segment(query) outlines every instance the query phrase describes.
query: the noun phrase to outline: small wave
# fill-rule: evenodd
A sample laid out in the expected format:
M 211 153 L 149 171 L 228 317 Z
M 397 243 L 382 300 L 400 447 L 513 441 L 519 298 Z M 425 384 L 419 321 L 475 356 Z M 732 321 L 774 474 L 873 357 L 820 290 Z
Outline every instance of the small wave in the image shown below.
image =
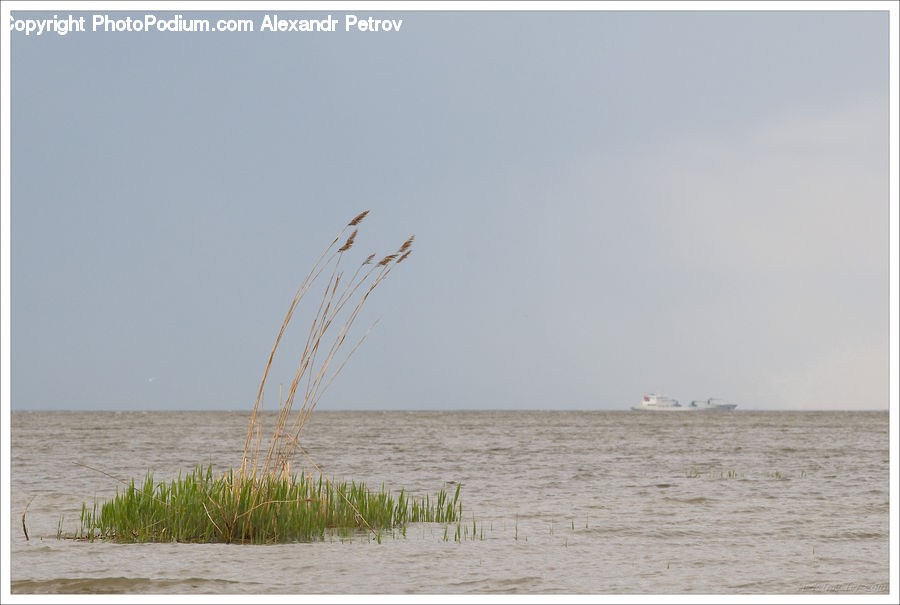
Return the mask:
M 524 576 L 517 578 L 511 578 L 494 582 L 494 587 L 487 592 L 504 593 L 518 592 L 524 590 L 535 589 L 541 586 L 544 579 L 538 576 Z
M 536 576 L 523 576 L 523 577 L 500 579 L 496 578 L 483 578 L 457 581 L 449 584 L 452 588 L 450 592 L 505 593 L 512 593 L 519 592 L 523 590 L 534 590 L 541 586 L 544 578 Z
M 714 499 L 705 497 L 684 498 L 670 497 L 664 497 L 663 500 L 668 501 L 684 503 L 689 504 L 696 504 L 710 502 L 716 501 Z
M 99 578 L 60 578 L 48 580 L 32 580 L 12 581 L 11 586 L 11 593 L 40 594 L 117 594 L 139 592 L 204 592 L 209 593 L 226 592 L 232 585 L 243 583 L 228 580 L 199 578 L 169 579 L 159 579 L 128 577 L 103 577 Z
M 852 540 L 867 540 L 887 538 L 887 534 L 884 532 L 866 532 L 862 531 L 858 532 L 848 531 L 837 534 L 833 537 L 837 539 Z

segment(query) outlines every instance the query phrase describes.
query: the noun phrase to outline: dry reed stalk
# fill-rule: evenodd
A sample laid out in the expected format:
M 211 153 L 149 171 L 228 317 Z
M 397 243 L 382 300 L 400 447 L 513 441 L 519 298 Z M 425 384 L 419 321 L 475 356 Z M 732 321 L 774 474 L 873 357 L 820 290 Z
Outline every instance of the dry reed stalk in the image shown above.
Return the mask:
M 305 395 L 303 406 L 290 433 L 286 438 L 288 444 L 295 443 L 299 433 L 317 403 L 352 355 L 358 348 L 372 330 L 373 324 L 323 386 L 323 382 L 338 350 L 343 344 L 348 333 L 348 328 L 355 320 L 368 296 L 377 284 L 387 273 L 382 271 L 368 289 L 352 312 L 346 324 L 338 334 L 313 380 L 312 379 Z M 359 286 L 359 283 L 351 292 L 340 301 L 337 307 L 337 311 L 341 310 Z M 294 452 L 292 448 L 287 451 L 287 456 L 293 456 Z
M 281 409 L 286 413 L 280 417 L 275 431 L 280 435 L 284 435 L 283 439 L 274 439 L 263 467 L 263 475 L 274 461 L 292 457 L 293 453 L 289 449 L 289 436 L 294 433 L 297 426 L 305 423 L 305 419 L 311 411 L 310 400 L 310 393 L 318 390 L 318 386 L 336 350 L 335 344 L 339 345 L 339 341 L 332 345 L 318 371 L 313 373 L 322 338 L 326 330 L 348 299 L 344 297 L 335 304 L 334 299 L 336 292 L 338 278 L 334 275 L 326 288 L 316 316 L 311 327 L 306 346 L 285 403 Z M 285 430 L 287 420 L 301 379 L 305 373 L 307 377 L 307 386 L 302 406 L 297 415 L 297 420 L 290 431 Z M 330 316 L 328 315 L 334 303 L 334 310 Z M 355 316 L 348 320 L 351 323 Z
M 137 492 L 143 495 L 147 495 L 154 500 L 163 504 L 168 507 L 168 504 L 157 498 L 151 494 L 147 494 L 138 488 L 133 487 L 133 482 L 130 483 L 124 480 L 104 471 L 73 460 L 73 464 L 80 466 L 104 475 L 111 478 L 124 485 L 132 487 Z
M 26 541 L 29 541 L 29 537 L 26 525 L 26 518 L 27 510 L 31 503 L 35 499 L 36 495 L 29 500 L 24 509 L 21 517 L 22 525 L 23 530 Z
M 282 439 L 273 438 L 272 442 L 263 467 L 263 475 L 267 472 L 274 460 L 282 460 L 281 465 L 284 472 L 285 465 L 283 459 L 292 457 L 286 450 L 288 439 L 285 429 L 295 395 L 301 379 L 305 373 L 308 377 L 306 393 L 310 392 L 313 373 L 309 368 L 314 367 L 322 336 L 343 304 L 338 305 L 329 319 L 329 310 L 331 310 L 340 279 L 336 265 L 328 284 L 326 287 L 316 315 L 310 328 L 303 354 L 286 400 L 281 407 L 282 412 L 276 425 L 276 434 L 286 436 Z M 305 407 L 309 397 L 305 397 L 303 402 Z M 302 407 L 300 415 L 304 414 Z
M 311 286 L 317 274 L 316 270 L 329 251 L 340 238 L 346 227 L 331 243 L 321 255 L 299 288 L 290 305 L 279 332 L 265 368 L 258 392 L 257 398 L 252 412 L 239 475 L 243 477 L 247 471 L 247 452 L 249 448 L 253 428 L 255 424 L 263 393 L 264 387 L 275 353 L 297 305 Z
M 239 478 L 252 477 L 255 484 L 266 477 L 290 477 L 290 463 L 299 447 L 299 434 L 318 402 L 371 331 L 375 324 L 370 327 L 339 365 L 335 360 L 370 294 L 388 275 L 395 264 L 409 255 L 414 237 L 407 238 L 397 253 L 386 256 L 376 265 L 370 265 L 376 254 L 370 255 L 357 269 L 349 281 L 344 281 L 340 266 L 344 253 L 351 250 L 359 230 L 355 228 L 341 247 L 331 252 L 348 228 L 358 226 L 369 212 L 365 211 L 350 221 L 319 257 L 293 298 L 278 334 L 264 371 L 251 417 L 239 474 Z M 264 388 L 275 353 L 298 305 L 316 282 L 327 270 L 329 275 L 307 334 L 303 351 L 285 397 L 280 391 L 279 408 L 270 442 L 261 466 L 260 421 Z M 252 461 L 249 454 L 251 438 L 255 428 L 258 444 Z M 341 326 L 333 338 L 328 337 L 329 331 L 336 324 Z M 294 412 L 294 403 L 300 390 L 300 409 Z M 355 306 L 347 306 L 359 294 Z
M 265 383 L 276 351 L 286 328 L 289 323 L 298 304 L 322 272 L 336 257 L 340 260 L 340 255 L 344 250 L 333 253 L 322 266 L 322 262 L 334 246 L 340 239 L 349 227 L 358 226 L 368 214 L 368 210 L 354 217 L 341 231 L 323 252 L 305 278 L 293 299 L 283 322 L 265 368 L 249 423 L 247 436 L 239 474 L 242 478 L 248 472 L 247 467 L 249 460 L 247 455 L 251 441 L 253 429 L 255 425 Z M 347 243 L 351 244 L 358 230 L 354 230 Z M 252 475 L 255 476 L 256 471 L 257 455 Z M 350 248 L 345 244 L 346 249 Z
M 322 380 L 336 353 L 346 338 L 347 332 L 343 327 L 327 356 L 327 362 L 323 363 L 315 382 L 316 386 L 312 392 L 308 391 L 303 407 L 291 432 L 293 436 L 293 442 L 296 443 L 296 436 L 302 428 L 318 401 L 342 369 L 352 355 L 359 347 L 377 323 L 377 320 L 354 347 L 325 385 L 321 387 Z M 391 266 L 386 263 L 380 263 L 370 271 L 357 286 L 361 285 L 377 267 L 383 267 L 380 273 L 375 277 L 365 293 L 359 301 L 348 319 L 348 325 L 354 322 L 367 298 L 374 289 L 390 272 Z M 340 302 L 339 308 L 343 307 L 357 289 L 356 288 Z M 288 454 L 293 456 L 293 451 Z

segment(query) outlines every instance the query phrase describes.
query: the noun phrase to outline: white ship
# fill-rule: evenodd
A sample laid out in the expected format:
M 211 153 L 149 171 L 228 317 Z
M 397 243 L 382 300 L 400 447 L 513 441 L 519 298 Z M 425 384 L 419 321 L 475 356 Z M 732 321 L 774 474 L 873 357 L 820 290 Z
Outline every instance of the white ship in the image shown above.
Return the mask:
M 719 399 L 711 398 L 704 401 L 698 400 L 693 400 L 690 404 L 684 405 L 677 400 L 658 394 L 650 394 L 643 397 L 640 404 L 630 409 L 637 411 L 729 411 L 736 409 L 737 404 L 726 403 Z

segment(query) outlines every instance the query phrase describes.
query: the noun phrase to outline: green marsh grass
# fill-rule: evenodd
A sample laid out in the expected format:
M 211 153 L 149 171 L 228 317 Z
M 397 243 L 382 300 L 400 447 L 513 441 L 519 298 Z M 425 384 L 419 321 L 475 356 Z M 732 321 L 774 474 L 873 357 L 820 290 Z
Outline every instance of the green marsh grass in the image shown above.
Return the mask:
M 197 467 L 192 473 L 169 482 L 154 482 L 152 474 L 148 474 L 142 485 L 131 484 L 106 503 L 95 503 L 92 509 L 83 504 L 80 530 L 77 537 L 85 540 L 106 539 L 122 542 L 209 542 L 258 544 L 325 540 L 332 532 L 344 537 L 364 531 L 380 543 L 382 532 L 414 522 L 450 523 L 458 520 L 459 485 L 453 495 L 442 489 L 433 503 L 410 497 L 402 490 L 397 497 L 383 488 L 371 492 L 364 483 L 349 482 L 335 483 L 300 475 L 283 478 L 267 478 L 257 485 L 247 481 L 235 483 L 237 475 L 231 472 L 216 477 L 210 468 Z

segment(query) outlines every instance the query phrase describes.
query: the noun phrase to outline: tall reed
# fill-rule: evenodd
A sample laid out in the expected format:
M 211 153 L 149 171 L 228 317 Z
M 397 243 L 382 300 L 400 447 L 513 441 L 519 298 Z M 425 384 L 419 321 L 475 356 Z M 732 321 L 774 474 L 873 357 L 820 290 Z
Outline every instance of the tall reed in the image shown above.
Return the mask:
M 292 461 L 300 447 L 299 435 L 319 401 L 350 358 L 366 338 L 375 324 L 371 325 L 340 362 L 336 360 L 370 295 L 390 274 L 394 266 L 406 259 L 411 252 L 414 236 L 409 237 L 396 252 L 385 256 L 377 264 L 373 253 L 358 265 L 350 278 L 345 280 L 341 265 L 345 255 L 355 244 L 359 226 L 370 212 L 365 211 L 353 218 L 324 250 L 299 287 L 289 306 L 263 372 L 248 428 L 238 477 L 256 481 L 277 476 L 286 477 L 290 475 Z M 261 449 L 261 416 L 265 387 L 275 354 L 299 304 L 320 279 L 327 279 L 306 337 L 305 344 L 285 399 L 280 398 L 274 429 L 264 456 Z M 299 409 L 294 409 L 299 390 Z M 352 228 L 352 232 L 344 239 L 346 232 Z

